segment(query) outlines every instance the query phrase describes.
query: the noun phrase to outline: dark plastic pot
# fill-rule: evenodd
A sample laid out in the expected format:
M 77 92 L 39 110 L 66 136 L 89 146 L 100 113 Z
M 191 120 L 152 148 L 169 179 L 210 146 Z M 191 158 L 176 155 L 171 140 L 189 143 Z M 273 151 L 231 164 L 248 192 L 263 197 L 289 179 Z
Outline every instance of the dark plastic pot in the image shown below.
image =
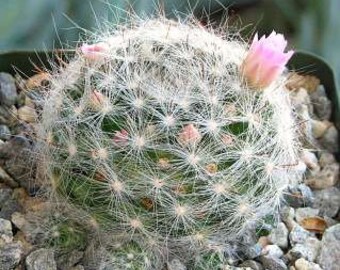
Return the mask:
M 288 64 L 288 66 L 291 70 L 295 70 L 302 74 L 306 74 L 313 75 L 320 79 L 321 83 L 325 86 L 326 91 L 329 98 L 332 102 L 333 107 L 332 110 L 332 121 L 334 122 L 338 129 L 340 129 L 340 95 L 334 71 L 327 63 L 325 59 L 314 54 L 307 52 L 301 51 L 297 51 L 291 59 Z
M 5 72 L 9 73 L 13 75 L 18 74 L 23 75 L 29 77 L 44 69 L 51 69 L 51 63 L 60 61 L 60 59 L 66 59 L 74 54 L 74 52 L 65 50 L 56 50 L 54 51 L 10 51 L 0 52 L 0 72 Z

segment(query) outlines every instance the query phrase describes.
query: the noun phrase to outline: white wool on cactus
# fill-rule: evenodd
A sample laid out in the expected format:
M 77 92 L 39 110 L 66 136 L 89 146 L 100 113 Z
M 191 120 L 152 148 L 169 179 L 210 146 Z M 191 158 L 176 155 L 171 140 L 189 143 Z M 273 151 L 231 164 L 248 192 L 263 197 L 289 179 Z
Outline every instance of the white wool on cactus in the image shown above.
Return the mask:
M 241 68 L 248 54 L 248 45 L 233 35 L 219 35 L 210 28 L 194 23 L 183 23 L 159 19 L 138 22 L 129 26 L 119 27 L 104 35 L 97 35 L 92 45 L 84 44 L 68 65 L 52 73 L 51 88 L 44 101 L 40 124 L 40 137 L 50 139 L 41 143 L 41 152 L 45 161 L 44 166 L 47 176 L 57 180 L 51 193 L 74 207 L 86 212 L 97 221 L 102 232 L 120 236 L 127 243 L 125 247 L 119 248 L 119 260 L 123 260 L 123 253 L 134 254 L 143 249 L 143 256 L 157 251 L 157 258 L 141 262 L 134 261 L 132 255 L 124 260 L 135 269 L 156 269 L 171 254 L 175 254 L 198 269 L 204 269 L 204 260 L 214 257 L 221 264 L 230 243 L 240 238 L 269 215 L 276 217 L 285 187 L 300 177 L 297 169 L 300 146 L 297 138 L 296 125 L 285 84 L 287 77 L 278 72 L 270 83 L 261 84 L 261 90 L 254 89 L 254 85 L 249 85 Z

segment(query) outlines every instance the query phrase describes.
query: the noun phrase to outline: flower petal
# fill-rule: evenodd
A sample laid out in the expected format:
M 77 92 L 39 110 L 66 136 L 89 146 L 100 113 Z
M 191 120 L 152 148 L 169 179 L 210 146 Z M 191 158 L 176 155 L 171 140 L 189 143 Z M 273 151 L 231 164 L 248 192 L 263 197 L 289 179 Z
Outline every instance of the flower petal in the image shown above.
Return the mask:
M 286 53 L 284 51 L 287 45 L 287 41 L 282 34 L 278 34 L 274 31 L 267 37 L 263 36 L 258 40 L 258 34 L 256 33 L 253 40 L 245 59 L 242 64 L 241 69 L 245 78 L 246 78 L 251 85 L 262 88 L 267 86 L 271 84 L 274 80 L 282 74 L 284 68 L 288 61 L 292 56 L 294 52 L 291 50 Z

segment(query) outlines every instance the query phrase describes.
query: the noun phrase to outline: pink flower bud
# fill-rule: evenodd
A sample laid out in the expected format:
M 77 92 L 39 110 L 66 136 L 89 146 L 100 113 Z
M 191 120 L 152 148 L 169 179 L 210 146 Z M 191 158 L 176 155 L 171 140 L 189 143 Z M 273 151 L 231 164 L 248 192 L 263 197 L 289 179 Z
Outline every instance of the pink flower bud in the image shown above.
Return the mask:
M 129 135 L 127 131 L 124 129 L 121 130 L 116 132 L 114 136 L 113 141 L 117 146 L 123 147 L 127 145 L 128 143 L 128 135 Z
M 233 136 L 229 134 L 223 134 L 221 138 L 222 139 L 222 143 L 227 146 L 229 146 L 233 144 L 235 140 Z
M 92 109 L 99 110 L 102 108 L 107 99 L 102 93 L 96 90 L 93 90 L 90 95 L 90 105 Z
M 100 60 L 104 58 L 107 53 L 109 49 L 109 47 L 106 43 L 102 42 L 94 44 L 91 45 L 87 44 L 86 43 L 81 46 L 80 49 L 85 58 L 89 60 Z
M 182 129 L 178 136 L 178 139 L 180 143 L 185 145 L 188 144 L 193 144 L 199 142 L 201 139 L 201 135 L 197 128 L 192 124 L 189 124 L 182 128 Z
M 287 42 L 282 34 L 277 34 L 274 30 L 268 37 L 262 36 L 260 40 L 258 40 L 258 35 L 256 34 L 250 47 L 248 54 L 243 62 L 241 67 L 241 71 L 248 82 L 252 87 L 263 88 L 270 85 L 277 77 L 281 75 L 284 69 L 287 62 L 292 56 L 294 52 L 291 50 L 286 53 L 284 51 L 287 45 Z
M 100 112 L 104 114 L 108 113 L 112 110 L 112 106 L 109 98 L 100 92 L 96 90 L 92 90 L 94 91 L 90 93 L 89 100 L 89 106 L 92 110 Z

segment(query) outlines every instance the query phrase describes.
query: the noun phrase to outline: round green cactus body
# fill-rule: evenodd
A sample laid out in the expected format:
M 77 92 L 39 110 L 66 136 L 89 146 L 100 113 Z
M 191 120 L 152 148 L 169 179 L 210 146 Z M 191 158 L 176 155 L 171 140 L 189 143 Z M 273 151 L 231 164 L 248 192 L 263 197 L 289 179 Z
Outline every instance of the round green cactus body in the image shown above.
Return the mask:
M 80 52 L 71 62 L 52 76 L 51 88 L 44 102 L 40 126 L 41 137 L 46 138 L 43 148 L 46 172 L 53 181 L 53 189 L 58 197 L 90 214 L 98 223 L 98 227 L 107 232 L 154 243 L 148 246 L 162 251 L 165 259 L 171 254 L 176 254 L 189 261 L 197 257 L 209 257 L 212 252 L 223 253 L 225 245 L 241 236 L 264 217 L 275 212 L 280 202 L 283 191 L 296 175 L 298 145 L 293 114 L 284 85 L 286 79 L 283 75 L 264 89 L 259 90 L 248 87 L 240 69 L 247 50 L 247 45 L 232 36 L 222 37 L 208 29 L 193 23 L 180 23 L 160 19 L 141 22 L 133 26 L 119 28 L 112 33 L 98 36 L 98 47 L 89 54 Z

